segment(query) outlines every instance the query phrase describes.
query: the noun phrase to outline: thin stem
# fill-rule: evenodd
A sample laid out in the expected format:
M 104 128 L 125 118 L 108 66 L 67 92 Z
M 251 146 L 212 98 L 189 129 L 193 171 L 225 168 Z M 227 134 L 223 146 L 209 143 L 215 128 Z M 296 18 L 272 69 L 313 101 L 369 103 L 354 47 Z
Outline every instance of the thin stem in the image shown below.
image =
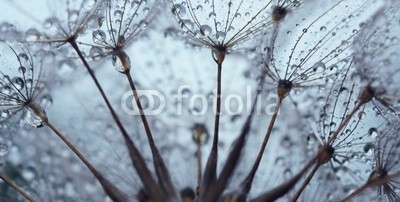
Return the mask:
M 241 186 L 243 192 L 246 196 L 249 193 L 253 180 L 262 158 L 269 139 L 278 114 L 280 108 L 284 97 L 278 99 L 278 102 L 275 108 L 274 114 L 273 114 L 268 127 L 261 147 L 256 159 L 250 172 L 244 180 L 242 181 Z
M 19 186 L 12 180 L 5 175 L 6 174 L 0 173 L 0 179 L 1 179 L 7 184 L 13 188 L 15 190 L 29 201 L 31 202 L 35 202 L 35 201 L 32 196 L 31 196 Z
M 197 181 L 198 181 L 197 185 L 197 189 L 199 189 L 201 183 L 202 177 L 202 160 L 201 147 L 201 143 L 196 143 L 197 148 L 196 150 L 197 166 Z
M 205 196 L 204 194 L 208 191 L 211 186 L 216 180 L 217 161 L 218 155 L 218 142 L 220 117 L 221 107 L 221 84 L 222 64 L 222 60 L 220 63 L 218 60 L 217 65 L 217 87 L 216 110 L 214 128 L 214 133 L 212 149 L 206 164 L 206 168 L 205 169 L 201 187 L 200 189 L 201 191 L 201 195 Z
M 300 188 L 296 193 L 292 200 L 290 201 L 295 202 L 296 202 L 305 188 L 309 183 L 314 176 L 316 172 L 319 168 L 321 166 L 320 164 L 316 164 L 309 175 L 307 177 L 303 183 Z
M 128 70 L 125 74 L 128 80 L 138 108 L 139 110 L 141 119 L 144 126 L 148 141 L 152 152 L 155 169 L 158 179 L 159 182 L 166 193 L 171 197 L 177 197 L 174 185 L 173 184 L 167 167 L 164 162 L 164 161 L 161 156 L 160 153 L 155 144 L 152 133 L 141 103 L 140 98 L 138 94 L 132 77 Z
M 298 174 L 287 180 L 285 180 L 285 182 L 269 191 L 268 191 L 251 201 L 253 201 L 257 202 L 274 201 L 282 197 L 287 194 L 290 190 L 292 190 L 302 177 L 311 167 L 317 163 L 317 158 L 315 157 L 309 161 Z
M 328 145 L 332 145 L 332 142 L 335 141 L 337 137 L 348 123 L 351 120 L 355 114 L 366 102 L 359 102 L 353 109 L 342 121 L 339 126 L 331 137 L 326 144 Z
M 372 100 L 372 99 L 375 95 L 375 93 L 373 89 L 369 86 L 366 86 L 361 92 L 359 97 L 358 99 L 358 103 L 351 112 L 347 115 L 346 115 L 345 119 L 343 119 L 338 128 L 331 137 L 326 144 L 328 145 L 332 145 L 332 142 L 334 142 L 339 134 L 353 117 L 358 110 L 365 104 Z
M 365 184 L 355 190 L 350 194 L 346 197 L 344 199 L 340 200 L 340 202 L 344 202 L 349 201 L 353 198 L 359 195 L 367 189 L 370 188 L 381 186 L 396 178 L 399 178 L 400 176 L 400 172 L 397 172 L 397 173 L 381 178 L 367 181 Z
M 341 202 L 350 201 L 350 199 L 358 195 L 359 195 L 367 189 L 370 188 L 370 184 L 369 183 L 365 183 L 365 184 L 355 190 L 349 195 L 343 199 L 342 198 Z
M 261 78 L 259 85 L 257 89 L 257 94 L 253 102 L 251 112 L 248 116 L 242 128 L 238 138 L 234 141 L 235 143 L 232 148 L 229 154 L 225 164 L 221 171 L 220 175 L 217 180 L 216 183 L 212 184 L 210 189 L 206 196 L 202 196 L 201 201 L 217 201 L 218 197 L 222 194 L 239 161 L 243 147 L 245 146 L 246 140 L 251 128 L 252 121 L 254 116 L 256 107 L 258 102 L 259 96 L 263 88 L 265 81 L 265 74 Z
M 165 199 L 164 195 L 162 191 L 153 177 L 145 162 L 144 158 L 134 144 L 113 108 L 110 103 L 93 71 L 82 54 L 74 38 L 73 38 L 68 41 L 74 49 L 83 63 L 85 67 L 95 84 L 99 91 L 109 110 L 123 137 L 129 153 L 132 162 L 143 184 L 145 189 L 152 199 L 157 201 L 161 201 Z
M 48 121 L 43 124 L 46 125 L 60 138 L 77 157 L 83 162 L 90 171 L 96 178 L 102 186 L 108 196 L 114 201 L 118 201 L 123 202 L 127 200 L 127 197 L 115 186 L 100 173 L 81 153 L 56 127 Z

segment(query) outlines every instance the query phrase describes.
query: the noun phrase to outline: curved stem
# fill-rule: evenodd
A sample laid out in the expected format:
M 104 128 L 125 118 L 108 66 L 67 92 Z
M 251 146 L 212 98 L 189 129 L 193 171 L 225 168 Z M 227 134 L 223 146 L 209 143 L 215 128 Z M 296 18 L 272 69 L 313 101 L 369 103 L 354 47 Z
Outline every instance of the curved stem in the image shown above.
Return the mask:
M 372 99 L 375 95 L 375 93 L 373 89 L 369 86 L 366 86 L 361 92 L 359 98 L 358 97 L 358 102 L 357 104 L 351 112 L 347 115 L 346 115 L 345 119 L 343 119 L 338 128 L 328 141 L 326 144 L 331 145 L 333 141 L 335 141 L 337 137 L 344 128 L 353 117 L 358 110 L 365 104 L 372 100 Z
M 208 158 L 205 169 L 202 182 L 200 189 L 201 195 L 204 196 L 211 186 L 216 180 L 217 161 L 218 157 L 218 149 L 219 127 L 220 120 L 221 104 L 221 82 L 222 66 L 222 62 L 217 62 L 217 79 L 216 110 L 214 126 L 214 134 L 212 147 L 211 152 Z
M 132 162 L 143 184 L 145 189 L 152 199 L 158 201 L 162 201 L 165 199 L 164 195 L 157 182 L 156 182 L 147 166 L 145 161 L 139 150 L 137 149 L 132 140 L 129 136 L 127 132 L 109 101 L 106 95 L 93 71 L 82 54 L 74 38 L 71 38 L 68 42 L 75 50 L 90 76 L 94 82 L 107 106 L 112 116 L 114 121 L 117 125 L 123 137 L 129 153 Z
M 350 199 L 355 197 L 356 196 L 360 194 L 370 187 L 369 183 L 365 183 L 365 184 L 355 190 L 349 195 L 343 199 L 339 201 L 341 202 L 350 201 Z
M 229 154 L 225 164 L 222 169 L 216 183 L 212 184 L 210 189 L 205 198 L 201 198 L 202 201 L 217 201 L 218 197 L 222 194 L 238 163 L 241 156 L 242 150 L 246 143 L 247 137 L 250 131 L 252 122 L 255 112 L 259 97 L 264 85 L 265 81 L 265 75 L 261 79 L 257 89 L 257 93 L 252 105 L 251 111 L 246 120 L 242 128 L 238 138 L 233 142 L 235 142 Z
M 250 172 L 244 180 L 242 181 L 241 186 L 243 194 L 247 195 L 250 191 L 253 180 L 262 158 L 265 150 L 272 131 L 274 125 L 280 108 L 282 103 L 283 98 L 279 98 L 277 104 L 275 108 L 274 114 L 273 114 L 268 127 L 262 144 L 259 152 Z
M 5 175 L 6 174 L 0 173 L 0 179 L 2 179 L 6 184 L 10 186 L 15 190 L 29 201 L 31 202 L 35 202 L 35 201 L 32 196 L 31 196 L 19 186 L 12 180 Z
M 127 197 L 115 186 L 100 173 L 81 153 L 56 127 L 48 121 L 44 123 L 44 124 L 50 128 L 67 146 L 86 166 L 90 171 L 96 178 L 102 186 L 108 196 L 114 201 L 116 201 L 123 202 L 127 200 Z
M 145 129 L 146 134 L 152 153 L 155 169 L 158 179 L 159 182 L 166 193 L 171 197 L 177 198 L 176 192 L 169 173 L 167 166 L 166 166 L 164 161 L 161 156 L 159 151 L 156 146 L 154 141 L 150 126 L 147 119 L 142 105 L 134 83 L 133 79 L 131 75 L 128 70 L 128 72 L 124 73 L 126 76 L 128 80 L 138 108 L 143 125 Z
M 309 161 L 303 168 L 300 172 L 280 185 L 279 185 L 271 190 L 264 193 L 253 200 L 251 200 L 257 202 L 274 201 L 282 197 L 287 194 L 290 190 L 292 190 L 302 177 L 311 167 L 317 163 L 317 158 L 315 157 Z
M 196 151 L 197 167 L 197 179 L 198 183 L 197 184 L 197 188 L 196 192 L 200 191 L 198 190 L 200 186 L 202 178 L 202 160 L 201 147 L 201 143 L 197 143 L 196 146 L 197 147 Z
M 309 175 L 308 175 L 306 179 L 303 183 L 299 190 L 297 191 L 295 195 L 291 201 L 293 202 L 297 201 L 301 194 L 314 176 L 316 172 L 319 168 L 321 166 L 320 164 L 316 164 Z
M 358 110 L 366 103 L 364 102 L 359 102 L 353 109 L 342 121 L 337 129 L 331 137 L 326 144 L 329 145 L 331 145 L 333 141 L 335 141 L 337 137 L 348 123 L 353 117 Z
M 388 183 L 389 181 L 400 177 L 400 172 L 397 172 L 397 173 L 390 175 L 386 176 L 386 177 L 368 181 L 363 185 L 355 190 L 350 194 L 346 197 L 344 199 L 340 200 L 340 202 L 344 202 L 348 201 L 353 198 L 359 195 L 366 190 L 366 189 L 384 185 Z

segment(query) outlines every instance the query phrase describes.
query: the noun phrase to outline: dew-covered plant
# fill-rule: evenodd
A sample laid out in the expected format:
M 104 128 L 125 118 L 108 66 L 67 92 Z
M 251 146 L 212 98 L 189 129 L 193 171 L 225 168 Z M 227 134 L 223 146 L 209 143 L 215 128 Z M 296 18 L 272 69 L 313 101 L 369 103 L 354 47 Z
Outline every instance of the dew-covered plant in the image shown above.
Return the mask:
M 5 16 L 0 23 L 0 130 L 0 201 L 186 201 L 360 201 L 399 201 L 399 98 L 398 57 L 399 3 L 394 0 L 335 0 L 331 1 L 309 0 L 270 0 L 266 1 L 222 0 L 60 0 L 23 4 L 12 0 L 0 3 L 11 11 L 0 10 Z

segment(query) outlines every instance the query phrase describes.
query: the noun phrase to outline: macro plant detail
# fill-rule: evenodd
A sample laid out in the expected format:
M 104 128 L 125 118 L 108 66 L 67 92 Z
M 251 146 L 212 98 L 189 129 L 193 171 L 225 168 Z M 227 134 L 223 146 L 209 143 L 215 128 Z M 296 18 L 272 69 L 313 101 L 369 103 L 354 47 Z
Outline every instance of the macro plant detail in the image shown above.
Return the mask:
M 399 3 L 394 0 L 338 0 L 330 1 L 308 0 L 235 1 L 195 0 L 96 0 L 38 1 L 24 5 L 15 0 L 0 3 L 5 8 L 0 26 L 0 180 L 0 201 L 312 201 L 399 201 L 399 128 L 398 67 L 397 60 Z
M 372 19 L 365 25 L 369 27 L 363 30 L 356 38 L 355 59 L 357 64 L 357 76 L 364 82 L 370 85 L 376 92 L 377 105 L 381 105 L 381 109 L 383 112 L 388 111 L 392 113 L 398 113 L 399 102 L 398 97 L 398 89 L 388 84 L 391 83 L 395 84 L 399 81 L 398 79 L 399 73 L 397 67 L 397 59 L 396 55 L 399 44 L 397 36 L 394 34 L 398 28 L 394 19 L 397 19 L 398 15 L 397 11 L 399 6 L 397 2 L 382 9 L 376 14 L 375 18 Z

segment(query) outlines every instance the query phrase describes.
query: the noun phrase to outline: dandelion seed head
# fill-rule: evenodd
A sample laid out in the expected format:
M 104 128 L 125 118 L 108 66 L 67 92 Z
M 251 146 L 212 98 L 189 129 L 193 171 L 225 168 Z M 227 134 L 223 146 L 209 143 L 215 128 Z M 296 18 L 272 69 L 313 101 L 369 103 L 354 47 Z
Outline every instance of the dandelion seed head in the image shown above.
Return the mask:
M 264 29 L 270 26 L 272 22 L 269 17 L 271 14 L 270 8 L 272 5 L 272 1 L 267 2 L 263 1 L 252 1 L 250 2 L 226 0 L 222 1 L 180 1 L 172 0 L 172 11 L 186 36 L 189 42 L 192 43 L 211 48 L 221 45 L 229 49 L 234 49 L 236 45 L 253 37 Z
M 50 11 L 50 15 L 44 17 L 43 23 L 41 29 L 45 30 L 45 36 L 38 41 L 49 41 L 54 42 L 55 46 L 60 46 L 72 39 L 75 39 L 81 34 L 89 27 L 95 26 L 99 23 L 98 19 L 97 14 L 101 5 L 102 5 L 102 1 L 94 0 L 68 0 L 64 1 L 50 1 L 47 5 Z
M 44 84 L 41 80 L 42 76 L 41 64 L 36 64 L 37 61 L 33 61 L 35 56 L 24 46 L 18 46 L 14 48 L 5 44 L 2 44 L 2 50 L 1 54 L 2 60 L 2 66 L 4 67 L 0 72 L 0 96 L 1 123 L 11 118 L 16 114 L 22 111 L 22 116 L 28 124 L 37 127 L 41 126 L 43 116 L 42 118 L 32 110 L 39 110 L 45 118 L 45 113 L 43 109 L 36 104 L 39 100 L 36 100 L 41 92 L 44 90 Z
M 397 20 L 400 15 L 398 2 L 388 3 L 388 4 L 385 8 L 381 9 L 363 28 L 361 32 L 357 35 L 356 42 L 354 46 L 355 52 L 355 58 L 357 66 L 356 74 L 359 74 L 364 83 L 369 84 L 375 92 L 375 96 L 384 111 L 393 111 L 397 112 L 400 105 L 399 99 L 400 93 L 399 89 L 395 87 L 399 84 L 400 78 L 400 69 L 398 66 L 398 50 L 400 46 L 397 34 L 399 31 L 399 24 Z
M 365 5 L 361 3 L 351 4 L 345 1 L 325 2 L 305 1 L 303 5 L 297 9 L 291 15 L 292 20 L 288 20 L 279 24 L 279 28 L 270 34 L 267 40 L 267 45 L 263 52 L 264 62 L 269 76 L 276 82 L 280 80 L 291 80 L 295 89 L 299 87 L 319 87 L 329 85 L 333 80 L 351 60 L 351 46 L 355 33 L 352 25 L 363 22 L 368 19 L 368 15 L 360 14 L 367 10 L 373 9 L 373 4 L 369 5 Z M 337 16 L 337 12 L 353 13 L 349 16 Z M 315 11 L 306 10 L 311 5 L 320 7 Z

